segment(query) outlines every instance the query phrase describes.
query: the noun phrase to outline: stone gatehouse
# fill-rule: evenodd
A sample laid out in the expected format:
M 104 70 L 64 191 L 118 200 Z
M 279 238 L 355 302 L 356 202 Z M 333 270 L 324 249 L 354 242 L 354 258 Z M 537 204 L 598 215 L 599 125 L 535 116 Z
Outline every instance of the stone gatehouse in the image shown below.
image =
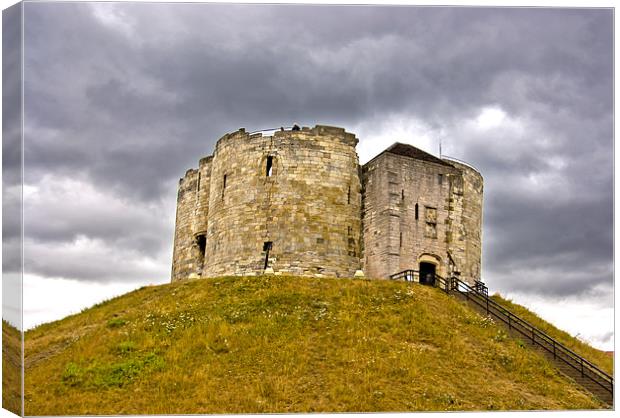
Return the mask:
M 341 128 L 317 125 L 313 128 L 306 127 L 275 131 L 271 136 L 241 130 L 225 135 L 217 141 L 213 155 L 201 159 L 197 169 L 191 169 L 179 180 L 172 271 L 172 281 L 196 277 L 261 274 L 268 268 L 279 274 L 343 277 L 353 277 L 357 270 L 362 270 L 368 278 L 383 278 L 406 269 L 443 275 L 456 274 L 470 283 L 480 278 L 483 179 L 470 165 L 445 158 L 441 159 L 409 145 L 395 143 L 363 166 L 359 165 L 356 149 L 357 137 Z

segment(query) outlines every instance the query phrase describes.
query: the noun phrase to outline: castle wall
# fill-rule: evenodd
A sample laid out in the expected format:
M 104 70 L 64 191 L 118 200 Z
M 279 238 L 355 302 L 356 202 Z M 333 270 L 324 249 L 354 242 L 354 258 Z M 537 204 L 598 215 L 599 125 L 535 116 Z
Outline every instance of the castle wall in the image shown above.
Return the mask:
M 178 189 L 173 254 L 172 277 L 173 281 L 188 277 L 192 273 L 196 273 L 197 262 L 194 244 L 193 224 L 194 220 L 197 196 L 196 189 L 197 191 L 198 170 L 191 169 L 186 172 L 184 177 L 180 179 Z
M 451 244 L 451 252 L 459 255 L 459 257 L 460 278 L 471 283 L 475 280 L 479 280 L 481 272 L 482 217 L 483 197 L 483 178 L 476 170 L 469 166 L 449 159 L 449 163 L 459 169 L 461 173 L 461 179 L 460 188 L 453 194 L 458 204 L 459 213 L 454 224 L 455 230 Z
M 388 256 L 389 252 L 387 248 L 389 241 L 387 235 L 389 228 L 389 218 L 383 214 L 389 201 L 387 187 L 387 172 L 381 169 L 383 156 L 381 154 L 362 168 L 362 196 L 363 200 L 362 225 L 363 248 L 362 259 L 363 270 L 368 277 L 386 277 L 387 273 L 381 267 L 384 263 L 389 262 Z
M 208 277 L 230 274 L 259 274 L 264 272 L 267 242 L 272 242 L 267 264 L 278 272 L 302 275 L 320 274 L 351 277 L 360 266 L 360 211 L 361 199 L 355 136 L 339 128 L 318 126 L 312 129 L 306 128 L 299 131 L 278 131 L 272 136 L 250 135 L 242 130 L 225 136 L 218 141 L 212 160 L 205 262 L 202 275 Z M 266 172 L 268 159 L 272 160 L 272 172 L 269 177 Z
M 450 197 L 450 176 L 458 175 L 459 171 L 446 164 L 430 162 L 390 153 L 384 152 L 364 166 L 363 173 L 365 208 L 363 216 L 364 234 L 364 270 L 369 277 L 386 278 L 390 275 L 408 269 L 418 270 L 421 256 L 426 255 L 437 262 L 437 273 L 445 277 L 447 270 L 447 257 L 450 217 L 449 203 Z
M 361 267 L 370 278 L 384 278 L 406 269 L 419 270 L 421 261 L 436 264 L 436 273 L 444 277 L 454 274 L 469 282 L 480 278 L 481 250 L 482 176 L 470 166 L 449 160 L 442 160 L 408 145 L 395 144 L 360 168 L 355 148 L 358 139 L 341 128 L 318 126 L 299 130 L 277 131 L 271 136 L 246 133 L 243 129 L 223 136 L 217 143 L 213 156 L 200 159 L 198 170 L 189 170 L 179 183 L 173 258 L 172 280 L 200 277 L 262 274 L 267 266 L 282 274 L 351 277 Z
M 192 229 L 194 235 L 204 235 L 206 236 L 208 224 L 209 206 L 210 193 L 211 171 L 211 165 L 213 157 L 209 156 L 201 159 L 199 163 L 197 183 L 197 199 L 195 203 L 195 208 L 192 221 L 193 222 Z

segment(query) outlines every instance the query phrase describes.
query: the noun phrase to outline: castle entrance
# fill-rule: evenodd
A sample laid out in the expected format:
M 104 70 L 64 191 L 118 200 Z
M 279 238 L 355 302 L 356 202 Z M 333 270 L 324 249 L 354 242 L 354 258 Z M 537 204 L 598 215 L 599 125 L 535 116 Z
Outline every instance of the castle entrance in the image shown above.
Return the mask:
M 436 268 L 435 264 L 430 263 L 426 262 L 420 262 L 419 269 L 419 283 L 421 284 L 433 286 L 435 285 L 435 280 Z

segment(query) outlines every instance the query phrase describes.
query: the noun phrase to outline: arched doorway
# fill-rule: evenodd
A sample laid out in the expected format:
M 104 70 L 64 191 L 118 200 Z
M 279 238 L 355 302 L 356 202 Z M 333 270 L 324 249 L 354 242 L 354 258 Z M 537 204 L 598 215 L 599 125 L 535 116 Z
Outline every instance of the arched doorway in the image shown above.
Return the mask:
M 419 280 L 420 284 L 428 285 L 433 286 L 435 285 L 436 265 L 432 263 L 426 262 L 420 262 L 419 267 Z

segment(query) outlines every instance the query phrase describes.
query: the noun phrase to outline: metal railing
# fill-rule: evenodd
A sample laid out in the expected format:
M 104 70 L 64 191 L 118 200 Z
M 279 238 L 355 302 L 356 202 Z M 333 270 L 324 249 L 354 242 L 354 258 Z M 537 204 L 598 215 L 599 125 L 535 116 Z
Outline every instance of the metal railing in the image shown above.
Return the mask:
M 405 270 L 390 276 L 390 279 L 394 280 L 398 280 L 402 279 L 410 282 L 419 281 L 419 272 L 420 271 L 408 269 L 410 270 Z
M 481 281 L 476 281 L 473 287 L 455 277 L 445 279 L 439 275 L 435 275 L 435 285 L 447 293 L 456 292 L 462 295 L 485 310 L 487 314 L 491 315 L 508 325 L 509 329 L 513 329 L 529 339 L 532 343 L 541 347 L 551 354 L 554 359 L 559 359 L 580 373 L 582 377 L 588 378 L 609 392 L 613 395 L 613 377 L 603 371 L 598 367 L 520 317 L 516 315 L 492 299 L 488 295 L 488 288 Z M 414 270 L 405 270 L 389 277 L 395 279 L 411 277 L 412 281 L 418 271 Z
M 445 281 L 443 277 L 437 274 L 431 274 L 431 283 L 426 283 L 423 278 L 421 281 L 420 274 L 419 270 L 408 269 L 392 275 L 388 277 L 393 280 L 402 280 L 410 282 L 417 282 L 423 284 L 427 284 L 427 285 L 431 284 L 435 285 L 438 280 Z
M 281 127 L 264 129 L 256 130 L 249 133 L 251 135 L 257 133 L 268 132 L 282 130 L 289 130 L 293 128 L 292 126 L 288 127 Z
M 445 155 L 443 155 L 439 158 L 459 163 L 471 168 L 477 172 L 480 173 L 480 172 L 481 171 L 471 164 L 457 158 Z

